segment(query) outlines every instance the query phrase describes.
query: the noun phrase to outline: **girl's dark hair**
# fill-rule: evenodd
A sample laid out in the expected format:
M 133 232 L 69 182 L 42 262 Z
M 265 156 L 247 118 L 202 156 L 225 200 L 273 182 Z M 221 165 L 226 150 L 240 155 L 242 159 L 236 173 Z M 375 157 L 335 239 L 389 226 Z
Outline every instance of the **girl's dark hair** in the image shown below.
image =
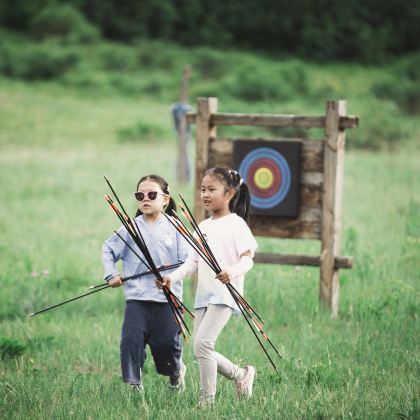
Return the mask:
M 214 167 L 206 171 L 205 175 L 208 175 L 216 177 L 226 186 L 226 190 L 235 189 L 235 194 L 229 203 L 229 207 L 230 211 L 236 213 L 248 223 L 250 214 L 250 193 L 247 185 L 243 181 L 239 173 L 238 172 L 227 167 Z
M 137 184 L 136 191 L 138 191 L 139 185 L 144 181 L 149 180 L 155 182 L 159 185 L 161 189 L 164 193 L 169 195 L 169 186 L 165 179 L 158 175 L 155 175 L 151 174 L 153 175 L 148 175 L 143 177 L 139 180 Z M 172 215 L 172 210 L 176 210 L 176 204 L 172 197 L 170 196 L 168 204 L 165 209 L 165 213 Z M 136 217 L 142 214 L 142 212 L 138 209 L 136 213 Z

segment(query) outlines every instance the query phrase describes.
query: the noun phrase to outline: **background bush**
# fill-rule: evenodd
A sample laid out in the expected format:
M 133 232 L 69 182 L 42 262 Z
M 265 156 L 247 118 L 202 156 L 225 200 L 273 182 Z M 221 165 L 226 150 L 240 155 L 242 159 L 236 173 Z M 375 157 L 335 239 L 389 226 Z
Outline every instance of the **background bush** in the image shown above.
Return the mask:
M 4 337 L 0 337 L 0 358 L 3 360 L 7 359 L 11 359 L 19 357 L 25 350 L 25 346 L 17 340 Z
M 227 91 L 234 97 L 247 101 L 262 101 L 266 100 L 279 101 L 287 100 L 296 95 L 303 95 L 309 92 L 306 69 L 299 62 L 289 61 L 281 65 L 273 68 L 266 67 L 257 62 L 252 64 L 244 65 L 239 67 L 234 75 L 225 84 Z
M 58 5 L 52 4 L 37 12 L 31 20 L 29 24 L 31 32 L 39 39 L 44 39 L 52 37 L 58 38 L 66 42 L 73 43 L 90 43 L 99 40 L 99 33 L 98 29 L 88 22 L 81 12 L 70 4 Z
M 5 75 L 14 78 L 28 80 L 45 80 L 57 78 L 75 66 L 79 61 L 80 57 L 77 50 L 61 48 L 54 44 L 48 43 L 26 46 L 11 44 L 0 44 L 0 72 Z
M 391 76 L 386 79 L 375 84 L 374 85 L 372 90 L 377 97 L 381 99 L 388 99 L 394 101 L 400 108 L 404 112 L 411 114 L 420 114 L 420 53 L 406 58 L 395 65 Z
M 99 48 L 98 51 L 100 58 L 101 63 L 104 70 L 115 71 L 128 71 L 136 69 L 138 65 L 136 57 L 135 52 L 132 48 L 121 45 L 104 45 Z

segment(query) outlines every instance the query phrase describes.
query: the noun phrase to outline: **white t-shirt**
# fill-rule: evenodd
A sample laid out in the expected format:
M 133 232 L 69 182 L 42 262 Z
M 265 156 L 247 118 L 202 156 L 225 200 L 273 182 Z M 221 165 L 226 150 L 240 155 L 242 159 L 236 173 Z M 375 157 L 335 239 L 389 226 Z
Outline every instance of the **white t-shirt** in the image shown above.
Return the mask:
M 234 212 L 224 217 L 215 219 L 209 218 L 199 224 L 200 229 L 203 233 L 207 241 L 222 270 L 226 269 L 236 264 L 240 261 L 240 255 L 249 250 L 252 258 L 258 245 L 245 221 Z M 194 309 L 206 307 L 210 304 L 224 304 L 236 310 L 239 310 L 227 287 L 217 279 L 214 272 L 196 252 L 190 249 L 189 255 L 185 264 L 188 272 L 193 271 L 194 266 L 198 268 L 198 281 Z M 244 285 L 244 275 L 231 279 L 231 283 L 238 291 L 242 296 Z M 179 275 L 183 275 L 188 274 L 181 267 L 170 276 L 174 282 L 178 279 Z

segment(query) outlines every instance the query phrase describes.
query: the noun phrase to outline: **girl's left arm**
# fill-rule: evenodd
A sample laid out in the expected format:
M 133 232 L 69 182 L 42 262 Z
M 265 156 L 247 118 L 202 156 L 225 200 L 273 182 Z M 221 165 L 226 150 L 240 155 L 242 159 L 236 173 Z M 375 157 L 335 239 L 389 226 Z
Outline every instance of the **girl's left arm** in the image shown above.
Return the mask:
M 253 256 L 258 245 L 254 238 L 250 229 L 243 219 L 238 218 L 236 223 L 232 226 L 233 240 L 232 244 L 235 250 L 239 255 L 239 261 L 235 264 L 227 268 L 217 275 L 217 277 L 221 282 L 226 283 L 235 279 L 235 278 L 243 275 L 253 267 Z
M 251 250 L 247 250 L 240 255 L 240 259 L 237 264 L 233 265 L 226 269 L 221 271 L 217 276 L 217 277 L 222 283 L 226 283 L 238 277 L 243 275 L 247 272 L 252 269 L 254 263 L 253 262 Z

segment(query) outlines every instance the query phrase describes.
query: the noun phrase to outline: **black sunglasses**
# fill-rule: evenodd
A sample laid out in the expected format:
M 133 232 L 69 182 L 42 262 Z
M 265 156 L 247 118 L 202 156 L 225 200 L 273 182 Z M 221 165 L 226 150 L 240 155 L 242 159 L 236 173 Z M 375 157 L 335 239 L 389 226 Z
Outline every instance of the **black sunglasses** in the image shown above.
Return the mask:
M 154 200 L 156 199 L 158 194 L 161 195 L 165 195 L 164 193 L 160 193 L 157 191 L 150 191 L 146 193 L 139 191 L 141 192 L 135 192 L 134 194 L 137 201 L 143 201 L 146 195 L 150 200 Z

